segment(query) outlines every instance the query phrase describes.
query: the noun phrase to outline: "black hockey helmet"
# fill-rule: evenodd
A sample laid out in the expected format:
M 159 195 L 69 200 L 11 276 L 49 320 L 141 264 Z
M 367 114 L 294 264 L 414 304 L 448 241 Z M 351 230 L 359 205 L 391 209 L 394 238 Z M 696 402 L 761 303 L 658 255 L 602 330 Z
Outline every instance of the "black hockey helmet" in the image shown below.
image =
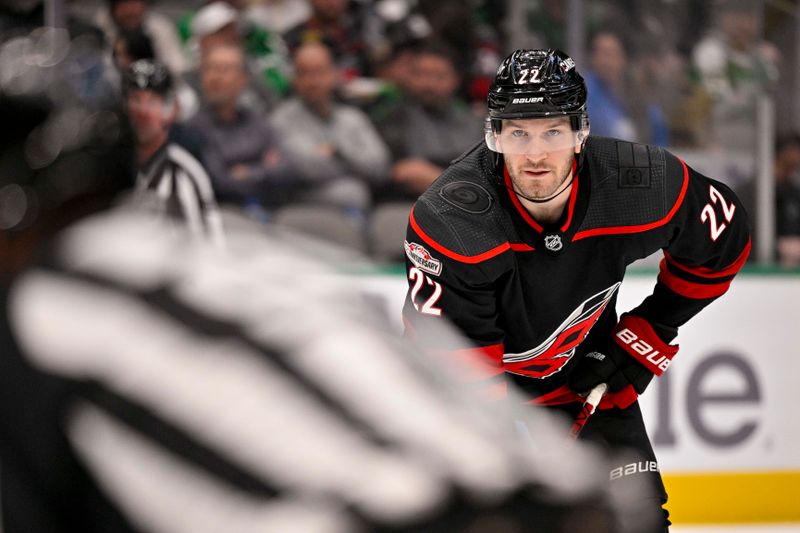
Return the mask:
M 573 132 L 582 132 L 582 139 L 588 136 L 587 91 L 584 79 L 576 70 L 574 60 L 562 51 L 554 49 L 542 49 L 530 50 L 520 49 L 505 58 L 498 69 L 497 73 L 488 95 L 488 116 L 486 122 L 486 142 L 493 151 L 501 151 L 494 144 L 494 135 L 500 132 L 502 119 L 518 119 L 541 118 L 556 116 L 569 116 Z
M 168 98 L 173 94 L 173 84 L 172 77 L 167 67 L 160 62 L 148 59 L 141 59 L 132 63 L 124 73 L 122 83 L 123 91 L 126 93 L 133 90 L 145 90 L 154 92 Z
M 502 61 L 488 95 L 489 117 L 494 118 L 533 118 L 557 115 L 585 115 L 587 95 L 586 85 L 581 75 L 576 71 L 574 61 L 566 53 L 553 49 L 546 50 L 517 50 Z

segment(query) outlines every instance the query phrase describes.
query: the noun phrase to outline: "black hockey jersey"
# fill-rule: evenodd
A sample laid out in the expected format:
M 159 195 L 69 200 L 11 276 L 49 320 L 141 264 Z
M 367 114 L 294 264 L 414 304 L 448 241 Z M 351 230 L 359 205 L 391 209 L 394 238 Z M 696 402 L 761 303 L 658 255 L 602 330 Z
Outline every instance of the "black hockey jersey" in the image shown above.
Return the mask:
M 534 220 L 511 190 L 510 177 L 492 163 L 495 156 L 482 143 L 455 161 L 416 203 L 410 216 L 405 247 L 409 288 L 403 312 L 408 334 L 422 336 L 430 344 L 438 341 L 425 335 L 427 325 L 446 316 L 478 349 L 460 350 L 453 346 L 439 346 L 450 356 L 480 360 L 481 383 L 503 388 L 508 377 L 530 394 L 532 402 L 553 405 L 580 399 L 566 387 L 566 378 L 575 362 L 590 350 L 601 348 L 617 323 L 616 296 L 628 265 L 661 249 L 664 254 L 654 292 L 631 312 L 663 331 L 674 331 L 729 288 L 730 282 L 749 256 L 750 242 L 746 213 L 727 186 L 700 174 L 662 148 L 591 136 L 584 148 L 585 159 L 574 180 L 570 198 L 559 222 L 545 226 Z M 637 397 L 631 386 L 606 397 L 600 407 L 629 406 Z

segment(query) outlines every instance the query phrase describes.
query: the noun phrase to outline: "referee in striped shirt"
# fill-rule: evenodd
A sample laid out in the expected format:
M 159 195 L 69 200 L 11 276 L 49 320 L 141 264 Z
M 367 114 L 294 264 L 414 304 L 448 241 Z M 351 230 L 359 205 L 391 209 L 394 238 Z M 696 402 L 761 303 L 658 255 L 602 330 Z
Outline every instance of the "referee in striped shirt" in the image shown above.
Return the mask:
M 138 168 L 135 187 L 135 196 L 138 200 L 149 199 L 166 218 L 186 222 L 192 235 L 207 238 L 220 247 L 224 242 L 221 218 L 210 178 L 200 162 L 181 146 L 169 140 L 169 133 L 177 113 L 177 106 L 172 78 L 167 68 L 157 61 L 143 59 L 132 63 L 124 75 L 123 86 L 126 108 L 135 133 Z

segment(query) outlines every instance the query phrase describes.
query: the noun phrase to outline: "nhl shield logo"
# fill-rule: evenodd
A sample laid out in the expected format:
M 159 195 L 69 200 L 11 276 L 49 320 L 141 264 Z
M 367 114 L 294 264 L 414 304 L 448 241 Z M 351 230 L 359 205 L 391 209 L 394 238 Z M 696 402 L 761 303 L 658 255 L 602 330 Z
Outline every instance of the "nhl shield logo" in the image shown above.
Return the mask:
M 556 252 L 562 249 L 563 245 L 562 240 L 560 235 L 555 234 L 553 235 L 548 235 L 544 237 L 544 243 L 546 249 L 552 252 Z

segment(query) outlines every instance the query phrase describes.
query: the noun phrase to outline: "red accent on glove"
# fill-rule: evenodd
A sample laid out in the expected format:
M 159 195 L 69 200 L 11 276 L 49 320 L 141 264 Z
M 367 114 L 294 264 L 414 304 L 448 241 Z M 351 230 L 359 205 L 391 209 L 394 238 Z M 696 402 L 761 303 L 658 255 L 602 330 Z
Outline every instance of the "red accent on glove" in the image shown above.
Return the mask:
M 644 318 L 627 314 L 622 316 L 613 333 L 614 342 L 640 363 L 657 376 L 661 376 L 668 368 L 672 359 L 678 351 L 679 346 L 666 344 L 658 336 L 651 325 Z

